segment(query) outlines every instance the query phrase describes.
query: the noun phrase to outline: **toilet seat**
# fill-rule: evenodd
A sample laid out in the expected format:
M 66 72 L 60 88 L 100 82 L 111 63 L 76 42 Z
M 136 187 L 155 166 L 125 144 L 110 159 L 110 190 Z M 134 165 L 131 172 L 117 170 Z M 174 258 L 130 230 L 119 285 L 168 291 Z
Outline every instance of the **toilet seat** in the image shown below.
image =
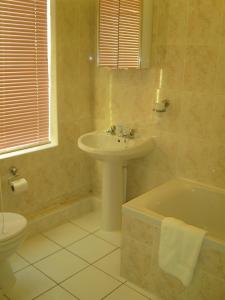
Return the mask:
M 27 224 L 27 219 L 22 216 L 18 214 L 14 213 L 0 213 L 0 243 L 8 240 L 11 239 L 21 233 L 26 228 Z M 3 215 L 4 217 L 4 231 L 3 228 Z

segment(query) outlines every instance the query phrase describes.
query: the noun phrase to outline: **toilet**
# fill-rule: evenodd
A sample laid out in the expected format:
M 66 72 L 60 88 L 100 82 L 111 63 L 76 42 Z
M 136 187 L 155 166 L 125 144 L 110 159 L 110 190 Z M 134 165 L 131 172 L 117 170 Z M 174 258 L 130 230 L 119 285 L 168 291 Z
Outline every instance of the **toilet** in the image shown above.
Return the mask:
M 11 255 L 13 255 L 16 251 L 25 238 L 26 230 L 27 226 L 27 222 L 26 218 L 18 214 L 14 213 L 7 212 L 5 213 L 0 213 L 0 293 L 12 287 L 15 283 L 16 279 L 13 273 L 9 259 Z

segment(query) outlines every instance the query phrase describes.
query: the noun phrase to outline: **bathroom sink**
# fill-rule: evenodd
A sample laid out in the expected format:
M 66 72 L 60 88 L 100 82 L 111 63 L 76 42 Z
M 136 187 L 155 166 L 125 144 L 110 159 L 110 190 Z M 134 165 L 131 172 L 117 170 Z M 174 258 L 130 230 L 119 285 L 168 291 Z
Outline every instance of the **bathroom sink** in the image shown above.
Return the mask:
M 127 164 L 129 160 L 142 157 L 150 153 L 154 146 L 154 141 L 152 137 L 140 138 L 136 136 L 132 138 L 125 137 L 121 137 L 117 134 L 109 134 L 104 132 L 96 131 L 81 135 L 78 140 L 78 147 L 93 158 L 101 161 L 103 170 L 102 179 L 102 229 L 108 231 L 120 230 L 121 226 L 121 208 L 123 203 L 126 202 Z
M 126 161 L 132 159 L 141 157 L 146 155 L 153 149 L 154 143 L 153 138 L 135 138 L 131 139 L 127 138 L 119 137 L 115 135 L 111 135 L 104 132 L 95 131 L 97 132 L 92 132 L 82 135 L 78 140 L 78 145 L 80 149 L 87 153 L 94 158 L 98 160 L 109 161 Z

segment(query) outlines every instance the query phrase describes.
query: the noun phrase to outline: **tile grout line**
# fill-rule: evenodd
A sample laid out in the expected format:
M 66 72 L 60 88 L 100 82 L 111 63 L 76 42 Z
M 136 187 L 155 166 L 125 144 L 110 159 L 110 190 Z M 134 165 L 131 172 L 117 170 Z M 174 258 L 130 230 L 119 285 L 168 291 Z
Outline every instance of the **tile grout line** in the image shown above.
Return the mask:
M 118 289 L 122 286 L 123 286 L 123 283 L 122 283 L 110 292 L 104 296 L 100 299 L 98 300 L 102 300 L 105 299 L 110 295 L 112 294 Z
M 22 256 L 22 257 L 29 265 L 13 273 L 16 273 L 20 271 L 25 269 L 31 265 L 33 266 L 34 264 L 38 263 L 47 258 L 48 258 L 53 255 L 57 253 L 62 250 L 64 249 L 63 248 L 59 249 L 49 254 L 44 257 L 33 262 L 31 262 L 26 258 Z
M 129 281 L 127 281 L 123 284 L 125 285 L 132 290 L 136 292 L 144 297 L 149 300 L 151 300 L 150 296 L 149 296 L 143 295 L 145 294 L 141 292 L 131 286 L 127 285 L 128 282 L 129 284 Z M 137 286 L 137 288 L 138 288 L 142 289 L 148 293 L 150 293 L 148 291 L 143 289 L 143 288 Z M 130 282 L 131 284 L 135 284 L 134 283 Z
M 32 300 L 38 299 L 37 298 L 58 286 L 63 289 L 74 297 L 79 300 L 79 299 L 76 295 L 72 294 L 69 290 L 65 289 L 61 284 L 68 280 L 79 273 L 91 266 L 96 269 L 110 277 L 120 283 L 120 285 L 118 286 L 113 290 L 102 298 L 100 299 L 104 299 L 114 292 L 116 290 L 122 286 L 125 285 L 132 290 L 143 296 L 147 299 L 146 296 L 141 293 L 135 289 L 131 287 L 126 285 L 126 284 L 128 281 L 123 282 L 116 278 L 112 275 L 99 268 L 94 265 L 97 262 L 111 254 L 121 248 L 119 247 L 118 247 L 102 257 L 92 263 L 90 263 L 86 261 L 88 265 L 87 266 L 72 274 L 72 275 L 68 277 L 64 280 L 59 282 L 57 282 L 49 276 L 39 269 L 33 264 L 35 264 L 40 261 L 58 252 L 63 249 L 66 250 L 68 249 L 64 248 L 60 249 L 44 258 L 34 263 L 28 263 L 30 264 L 21 270 L 23 270 L 29 267 L 30 266 L 32 266 L 53 282 L 55 283 L 55 285 L 49 289 L 36 296 Z M 72 253 L 73 255 L 78 257 L 81 258 L 79 256 Z
M 121 247 L 116 244 L 111 242 L 110 242 L 107 240 L 95 234 L 97 231 L 94 233 L 93 234 L 94 236 L 102 240 L 104 240 L 104 241 L 109 243 L 114 246 L 119 247 Z
M 93 264 L 83 258 L 79 256 L 80 255 L 74 253 L 70 250 L 67 248 L 78 242 L 94 234 L 88 234 L 88 235 L 72 243 L 67 245 L 68 246 L 63 246 L 59 244 L 56 244 L 61 248 L 59 249 L 58 249 L 44 257 L 33 262 L 31 262 L 26 258 L 24 257 L 20 254 L 19 256 L 25 260 L 29 265 L 33 265 L 42 261 L 43 260 L 44 260 L 60 251 L 65 250 L 70 253 L 76 257 L 80 258 L 81 259 L 87 263 L 89 264 Z M 115 247 L 115 249 L 114 249 L 107 254 L 104 255 L 100 258 L 93 262 L 94 263 L 95 263 L 102 258 L 103 258 L 109 254 L 110 254 L 115 251 L 119 249 L 121 247 L 113 245 L 109 243 L 111 245 Z M 16 271 L 15 273 L 19 272 L 20 270 L 24 269 L 29 266 L 26 266 L 21 269 Z M 50 238 L 49 240 L 51 241 Z
M 43 234 L 45 233 L 41 233 L 41 235 L 50 241 L 55 243 L 57 245 L 61 247 L 67 247 L 73 244 L 74 243 L 75 243 L 81 240 L 90 235 L 92 234 L 86 231 L 87 234 L 84 236 L 73 242 L 68 244 L 69 245 L 63 246 L 59 244 L 59 243 L 45 235 Z
M 52 287 L 43 292 L 42 292 L 33 298 L 31 299 L 34 300 L 43 295 L 46 293 L 47 293 L 52 290 L 56 287 L 58 286 L 56 285 Z
M 95 234 L 102 229 L 101 228 L 99 225 L 99 228 L 93 231 L 90 231 L 83 227 L 79 225 L 75 222 L 73 224 L 70 220 L 70 224 L 71 223 L 74 225 L 78 226 L 79 228 L 84 230 L 90 233 L 91 234 L 92 234 L 96 237 L 101 239 L 115 246 L 119 247 L 121 247 L 116 244 L 101 237 Z
M 18 256 L 25 260 L 29 265 L 16 271 L 17 272 L 13 272 L 16 273 L 25 269 L 29 267 L 30 266 L 32 266 L 41 273 L 55 283 L 55 285 L 49 289 L 38 295 L 33 298 L 33 299 L 37 299 L 37 298 L 58 286 L 63 289 L 74 297 L 79 300 L 80 299 L 62 286 L 60 285 L 63 283 L 74 276 L 91 266 L 96 269 L 110 277 L 120 283 L 119 286 L 118 286 L 109 293 L 102 298 L 100 299 L 104 299 L 114 292 L 119 288 L 124 285 L 125 285 L 132 290 L 145 297 L 147 297 L 135 289 L 131 287 L 126 285 L 127 281 L 123 282 L 116 278 L 112 275 L 108 273 L 96 266 L 95 265 L 96 263 L 110 255 L 114 252 L 119 250 L 121 247 L 95 234 L 100 230 L 98 229 L 92 232 L 88 231 L 84 228 L 70 221 L 68 222 L 72 224 L 87 232 L 87 235 L 86 235 L 80 239 L 75 241 L 71 243 L 66 246 L 63 246 L 59 244 L 55 241 L 48 237 L 43 234 L 43 232 L 39 233 L 41 235 L 61 248 L 48 255 L 34 262 L 30 262 L 20 254 L 17 253 Z M 73 255 L 78 258 L 82 260 L 88 264 L 87 266 L 76 272 L 59 283 L 37 268 L 35 265 L 36 264 L 49 257 L 57 253 L 62 250 L 65 250 Z M 68 247 L 69 247 L 86 238 L 90 236 L 93 236 L 104 241 L 109 244 L 115 247 L 116 248 L 99 258 L 93 262 L 91 263 L 87 261 L 83 258 L 69 250 Z
M 110 255 L 114 252 L 119 250 L 121 248 L 119 247 L 118 247 L 114 249 L 107 254 L 104 255 L 100 258 L 99 258 L 95 261 L 90 264 L 94 264 L 98 262 L 102 259 L 108 256 L 109 255 Z
M 68 220 L 68 222 L 76 226 L 77 226 L 82 229 L 89 232 L 93 232 L 91 233 L 98 231 L 100 228 L 100 224 L 98 228 L 93 231 L 91 231 L 85 228 L 78 224 L 74 221 L 70 220 Z
M 108 243 L 113 245 L 114 246 L 121 247 L 117 245 L 117 244 L 105 239 L 106 238 L 104 238 L 95 234 L 102 229 L 100 227 L 99 225 L 99 228 L 93 231 L 90 231 L 74 222 L 73 224 L 71 221 L 72 224 L 89 233 L 89 235 L 91 234 L 100 239 L 106 241 L 104 242 L 108 242 Z
M 32 265 L 41 261 L 47 258 L 63 249 L 66 250 L 75 256 L 83 260 L 89 264 L 93 264 L 87 261 L 83 258 L 69 250 L 68 247 L 69 247 L 86 238 L 90 236 L 93 236 L 99 239 L 104 241 L 109 244 L 115 247 L 116 248 L 111 251 L 112 252 L 107 253 L 110 254 L 114 251 L 119 249 L 121 247 L 119 246 L 107 241 L 104 239 L 98 236 L 97 237 L 94 233 L 86 232 L 89 233 L 85 236 L 65 246 L 60 245 L 60 244 L 46 236 L 42 233 L 39 234 L 45 237 L 45 238 L 54 243 L 61 248 L 44 257 L 34 262 L 31 262 L 24 257 L 20 254 L 16 253 L 28 263 Z M 105 255 L 98 259 L 94 262 L 92 263 L 95 263 L 102 258 L 103 258 L 108 255 L 106 253 Z M 15 272 L 15 273 L 21 270 L 23 270 L 21 269 Z M 29 266 L 27 266 L 23 268 L 24 269 Z
M 75 296 L 70 292 L 62 287 L 58 284 L 57 285 L 49 289 L 44 292 L 42 292 L 42 293 L 38 295 L 33 298 L 32 299 L 32 300 L 36 300 L 37 299 L 41 296 L 44 295 L 55 288 L 58 287 L 62 288 L 62 289 L 70 294 L 70 295 L 74 297 L 74 299 L 81 300 L 79 298 Z

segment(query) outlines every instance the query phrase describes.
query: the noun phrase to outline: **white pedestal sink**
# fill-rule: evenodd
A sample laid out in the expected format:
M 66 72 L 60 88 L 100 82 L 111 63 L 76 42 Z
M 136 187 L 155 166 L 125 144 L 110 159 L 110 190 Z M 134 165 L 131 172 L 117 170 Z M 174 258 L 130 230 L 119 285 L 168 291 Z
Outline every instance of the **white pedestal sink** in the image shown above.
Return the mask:
M 92 157 L 103 162 L 103 180 L 102 203 L 102 229 L 109 231 L 118 230 L 121 226 L 121 206 L 126 200 L 126 167 L 129 160 L 145 156 L 153 149 L 154 141 L 152 137 L 144 138 L 137 138 L 129 139 L 116 136 L 96 131 L 98 132 L 92 132 L 82 135 L 78 140 L 78 144 L 79 148 L 87 153 Z

